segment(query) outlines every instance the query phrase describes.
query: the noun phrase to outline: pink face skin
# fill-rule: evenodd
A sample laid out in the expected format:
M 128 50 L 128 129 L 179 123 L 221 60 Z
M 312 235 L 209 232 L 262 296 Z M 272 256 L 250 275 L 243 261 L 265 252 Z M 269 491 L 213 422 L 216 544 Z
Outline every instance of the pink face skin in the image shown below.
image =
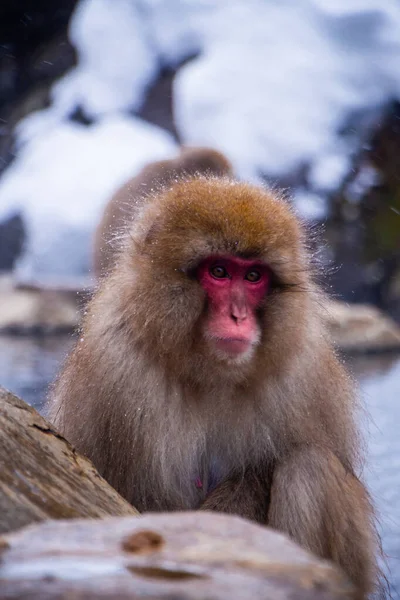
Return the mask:
M 219 351 L 232 357 L 244 357 L 259 341 L 260 331 L 256 316 L 256 309 L 268 292 L 270 281 L 270 272 L 267 266 L 259 261 L 243 259 L 232 256 L 226 257 L 211 257 L 204 260 L 200 265 L 197 272 L 198 281 L 206 292 L 209 304 L 209 311 L 206 326 L 206 336 Z

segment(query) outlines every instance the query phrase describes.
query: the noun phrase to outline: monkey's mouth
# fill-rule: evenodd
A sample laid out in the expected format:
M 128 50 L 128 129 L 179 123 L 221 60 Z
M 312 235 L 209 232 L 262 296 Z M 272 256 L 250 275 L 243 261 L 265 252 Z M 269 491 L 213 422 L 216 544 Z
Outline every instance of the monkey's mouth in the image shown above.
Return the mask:
M 244 338 L 234 337 L 228 337 L 226 338 L 219 338 L 215 339 L 215 344 L 217 348 L 225 353 L 235 356 L 242 354 L 249 350 L 251 344 L 249 340 Z

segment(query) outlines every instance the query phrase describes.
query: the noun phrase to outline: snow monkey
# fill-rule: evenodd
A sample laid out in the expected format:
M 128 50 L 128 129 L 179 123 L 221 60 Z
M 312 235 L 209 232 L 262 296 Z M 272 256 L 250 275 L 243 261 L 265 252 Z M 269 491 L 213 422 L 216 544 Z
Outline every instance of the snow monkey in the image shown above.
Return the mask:
M 364 598 L 374 587 L 377 576 L 374 515 L 367 491 L 357 475 L 361 458 L 360 441 L 356 423 L 357 402 L 354 384 L 335 354 L 326 331 L 321 307 L 322 293 L 314 282 L 303 226 L 280 194 L 224 177 L 198 176 L 183 178 L 154 193 L 135 216 L 113 270 L 103 278 L 85 316 L 80 337 L 54 387 L 50 403 L 51 419 L 63 435 L 92 460 L 99 471 L 120 493 L 141 511 L 201 509 L 236 514 L 285 532 L 301 546 L 340 565 L 357 586 L 358 598 Z

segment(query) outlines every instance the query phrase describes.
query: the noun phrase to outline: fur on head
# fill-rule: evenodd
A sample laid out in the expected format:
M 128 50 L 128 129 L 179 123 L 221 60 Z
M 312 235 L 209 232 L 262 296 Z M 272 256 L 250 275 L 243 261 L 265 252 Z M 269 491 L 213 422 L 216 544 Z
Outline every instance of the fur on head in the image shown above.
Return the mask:
M 197 356 L 200 378 L 206 369 L 226 369 L 227 362 L 237 366 L 236 377 L 249 377 L 251 371 L 259 369 L 261 362 L 263 372 L 274 367 L 271 357 L 265 364 L 265 355 L 271 356 L 270 347 L 275 344 L 286 348 L 279 356 L 289 356 L 298 351 L 297 341 L 304 340 L 304 330 L 307 325 L 309 299 L 307 294 L 296 293 L 302 290 L 310 290 L 312 286 L 302 226 L 284 199 L 276 193 L 227 178 L 198 177 L 179 181 L 150 199 L 129 232 L 119 263 L 110 279 L 117 278 L 122 306 L 129 307 L 129 311 L 120 310 L 121 320 L 135 318 L 129 329 L 136 342 L 153 355 L 155 346 L 159 351 L 159 357 L 166 367 L 184 375 L 187 353 L 191 355 L 190 370 L 193 377 L 193 355 Z M 260 323 L 261 337 L 254 361 L 243 357 L 228 360 L 211 354 L 199 341 L 199 329 L 206 302 L 205 294 L 195 275 L 197 266 L 208 257 L 225 255 L 262 260 L 271 271 L 271 288 L 257 311 Z M 293 310 L 298 313 L 293 319 Z M 178 346 L 183 352 L 176 352 Z M 268 352 L 263 351 L 267 344 Z

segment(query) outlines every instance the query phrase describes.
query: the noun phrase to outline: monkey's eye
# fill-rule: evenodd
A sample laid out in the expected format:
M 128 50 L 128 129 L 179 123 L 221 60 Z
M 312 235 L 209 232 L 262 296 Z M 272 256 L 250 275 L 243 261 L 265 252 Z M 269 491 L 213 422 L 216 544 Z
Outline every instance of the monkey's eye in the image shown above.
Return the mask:
M 254 282 L 258 282 L 261 278 L 261 274 L 259 271 L 255 270 L 250 270 L 246 275 L 245 279 L 252 283 Z
M 217 265 L 215 266 L 210 268 L 210 273 L 213 277 L 219 279 L 226 278 L 230 277 L 227 271 L 223 266 Z

